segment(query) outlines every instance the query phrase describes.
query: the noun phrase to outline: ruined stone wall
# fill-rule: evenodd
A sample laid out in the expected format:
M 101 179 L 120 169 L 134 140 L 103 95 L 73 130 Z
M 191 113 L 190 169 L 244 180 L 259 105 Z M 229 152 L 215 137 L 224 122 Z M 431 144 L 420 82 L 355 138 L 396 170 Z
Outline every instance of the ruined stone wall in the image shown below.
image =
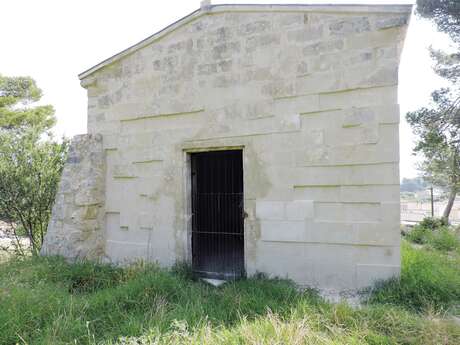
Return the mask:
M 397 102 L 398 65 L 410 7 L 389 7 L 381 11 L 370 8 L 328 7 L 316 11 L 305 7 L 259 7 L 217 6 L 195 15 L 185 25 L 177 25 L 142 48 L 84 78 L 81 83 L 88 89 L 88 132 L 102 134 L 107 166 L 105 181 L 105 254 L 112 262 L 124 262 L 140 258 L 155 261 L 165 266 L 190 258 L 190 222 L 187 157 L 190 151 L 243 147 L 245 209 L 249 216 L 245 221 L 245 265 L 249 275 L 259 271 L 275 276 L 288 277 L 301 284 L 342 289 L 363 287 L 375 280 L 398 274 L 400 270 L 398 140 L 399 108 Z
M 52 211 L 52 215 L 42 249 L 42 254 L 49 255 L 61 255 L 69 259 L 102 259 L 105 251 L 104 205 L 105 193 L 105 157 L 102 145 L 102 135 L 76 135 L 72 140 L 69 150 L 68 158 L 64 168 L 54 206 Z

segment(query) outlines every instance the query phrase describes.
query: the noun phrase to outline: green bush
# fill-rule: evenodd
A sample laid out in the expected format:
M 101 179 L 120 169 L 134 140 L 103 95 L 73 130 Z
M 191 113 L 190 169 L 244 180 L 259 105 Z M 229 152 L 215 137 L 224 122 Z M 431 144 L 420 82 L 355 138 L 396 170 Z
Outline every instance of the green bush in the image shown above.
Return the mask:
M 426 218 L 404 235 L 407 240 L 413 243 L 427 245 L 437 250 L 446 252 L 460 249 L 460 240 L 456 230 L 447 226 L 445 221 L 441 219 Z
M 432 236 L 432 230 L 428 228 L 424 227 L 420 225 L 416 225 L 405 235 L 406 239 L 411 242 L 418 244 L 427 244 Z
M 439 229 L 439 228 L 448 226 L 448 221 L 444 218 L 426 217 L 418 224 L 422 227 L 428 229 L 434 230 Z
M 24 245 L 19 241 L 9 249 L 14 251 L 18 254 L 25 255 L 29 253 L 38 254 L 41 248 L 51 215 L 52 206 L 54 202 L 67 154 L 68 144 L 66 140 L 61 143 L 45 138 L 41 132 L 33 130 L 24 131 L 0 130 L 0 219 L 5 220 L 11 225 L 13 234 L 17 236 L 25 236 L 28 240 L 29 246 Z

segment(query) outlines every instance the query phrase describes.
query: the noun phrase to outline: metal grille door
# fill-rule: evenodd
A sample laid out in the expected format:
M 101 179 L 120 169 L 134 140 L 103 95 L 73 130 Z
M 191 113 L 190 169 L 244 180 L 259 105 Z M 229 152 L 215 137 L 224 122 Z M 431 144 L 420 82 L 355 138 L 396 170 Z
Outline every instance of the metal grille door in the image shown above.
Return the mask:
M 198 275 L 214 278 L 231 279 L 241 277 L 244 273 L 244 224 L 242 151 L 238 150 L 220 151 L 197 153 L 191 155 L 192 185 L 192 251 L 193 269 Z

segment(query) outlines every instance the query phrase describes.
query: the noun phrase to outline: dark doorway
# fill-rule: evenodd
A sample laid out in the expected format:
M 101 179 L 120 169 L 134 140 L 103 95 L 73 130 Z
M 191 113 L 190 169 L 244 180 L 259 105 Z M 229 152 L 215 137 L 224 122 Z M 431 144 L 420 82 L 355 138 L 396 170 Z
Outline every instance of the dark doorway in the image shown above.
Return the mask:
M 242 150 L 233 150 L 231 151 L 218 151 L 195 153 L 191 155 L 192 191 L 192 265 L 195 273 L 204 277 L 226 279 L 235 279 L 244 275 L 244 229 L 243 184 Z

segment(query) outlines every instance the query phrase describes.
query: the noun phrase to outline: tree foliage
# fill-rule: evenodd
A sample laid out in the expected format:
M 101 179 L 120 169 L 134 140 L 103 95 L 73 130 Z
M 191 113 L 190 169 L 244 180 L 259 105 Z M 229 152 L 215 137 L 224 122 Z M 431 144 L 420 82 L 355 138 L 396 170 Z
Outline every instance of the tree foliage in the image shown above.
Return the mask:
M 0 74 L 0 220 L 8 222 L 13 236 L 16 240 L 16 248 L 20 253 L 24 253 L 24 242 L 20 239 L 27 238 L 33 253 L 38 253 L 44 238 L 66 156 L 67 148 L 67 141 L 60 143 L 54 141 L 49 131 L 55 122 L 53 107 L 49 105 L 41 106 L 31 105 L 40 100 L 42 93 L 33 79 L 26 77 L 5 77 Z
M 406 117 L 418 139 L 413 153 L 419 154 L 424 158 L 420 166 L 426 180 L 449 190 L 449 200 L 443 216 L 448 219 L 455 198 L 460 188 L 460 89 L 458 85 L 460 78 L 460 2 L 456 0 L 417 0 L 417 14 L 434 22 L 439 30 L 446 33 L 452 38 L 453 52 L 431 49 L 431 55 L 435 62 L 434 70 L 437 74 L 451 82 L 450 87 L 437 90 L 432 93 L 430 106 L 421 108 L 416 111 L 408 113 Z
M 39 101 L 42 96 L 42 92 L 37 86 L 35 81 L 29 77 L 8 77 L 0 75 L 0 129 L 26 128 L 33 127 L 38 130 L 45 131 L 51 128 L 55 123 L 54 109 L 51 105 L 31 106 L 34 103 Z
M 457 0 L 417 0 L 417 4 L 416 13 L 423 18 L 431 19 L 436 25 L 439 31 L 446 33 L 456 42 L 460 42 L 460 2 Z
M 455 84 L 460 81 L 460 52 L 459 48 L 460 44 L 460 1 L 456 0 L 417 0 L 417 8 L 416 13 L 423 18 L 433 21 L 439 31 L 447 34 L 451 39 L 454 46 L 453 51 L 449 52 L 438 50 L 431 48 L 431 55 L 435 63 L 434 69 L 437 74 Z M 458 112 L 459 105 L 457 102 L 456 107 Z
M 460 133 L 458 129 L 457 118 L 453 116 L 452 106 L 452 100 L 449 95 L 449 90 L 444 89 L 433 92 L 431 107 L 423 107 L 416 111 L 408 113 L 406 117 L 414 132 L 419 137 L 413 152 L 420 153 L 425 158 L 421 166 L 426 179 L 437 185 L 445 187 L 460 187 L 460 162 L 459 158 L 460 144 Z
M 58 185 L 66 157 L 67 147 L 67 142 L 59 143 L 48 140 L 39 140 L 39 132 L 30 130 L 26 132 L 4 132 L 0 134 L 0 219 L 12 224 L 13 233 L 17 240 L 20 235 L 26 236 L 29 240 L 33 253 L 39 253 L 50 217 Z M 21 252 L 25 248 L 18 248 Z

